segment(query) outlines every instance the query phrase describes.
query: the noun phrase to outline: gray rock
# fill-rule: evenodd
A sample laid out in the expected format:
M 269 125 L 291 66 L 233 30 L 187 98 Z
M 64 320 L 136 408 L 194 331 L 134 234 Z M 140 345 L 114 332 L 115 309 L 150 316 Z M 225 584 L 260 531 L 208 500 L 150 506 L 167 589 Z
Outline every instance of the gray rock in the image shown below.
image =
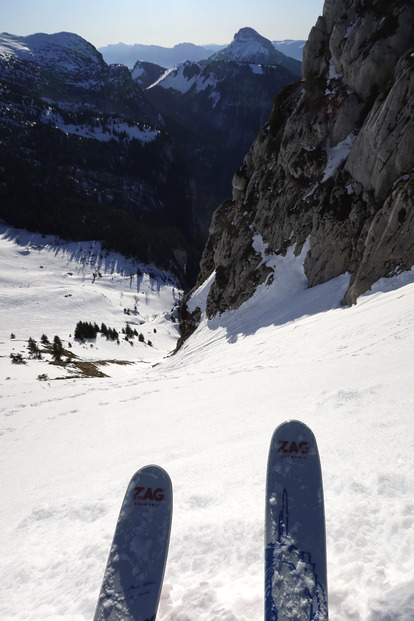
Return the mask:
M 356 181 L 362 184 L 365 190 L 374 192 L 375 197 L 382 201 L 386 198 L 393 184 L 398 177 L 411 171 L 414 165 L 413 132 L 414 88 L 414 58 L 405 56 L 397 65 L 392 85 L 386 97 L 377 99 L 359 133 L 347 162 L 346 167 Z

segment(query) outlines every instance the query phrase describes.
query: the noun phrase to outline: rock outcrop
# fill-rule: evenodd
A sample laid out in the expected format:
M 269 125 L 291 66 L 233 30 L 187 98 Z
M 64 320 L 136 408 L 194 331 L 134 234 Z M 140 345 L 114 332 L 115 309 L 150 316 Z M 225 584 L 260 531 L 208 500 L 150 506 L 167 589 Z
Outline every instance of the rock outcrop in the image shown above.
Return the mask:
M 254 248 L 254 238 L 260 234 L 269 255 L 283 255 L 291 245 L 298 254 L 308 239 L 309 245 L 304 267 L 310 287 L 347 272 L 352 275 L 343 303 L 351 304 L 377 280 L 411 268 L 414 263 L 414 150 L 411 144 L 414 134 L 414 6 L 412 2 L 397 0 L 391 4 L 382 0 L 326 0 L 322 15 L 311 32 L 304 50 L 303 79 L 287 87 L 275 98 L 271 117 L 258 136 L 233 179 L 233 198 L 223 203 L 214 216 L 200 268 L 199 284 L 215 270 L 216 276 L 208 297 L 207 312 L 209 316 L 237 307 L 251 296 L 258 284 L 268 281 L 273 271 Z

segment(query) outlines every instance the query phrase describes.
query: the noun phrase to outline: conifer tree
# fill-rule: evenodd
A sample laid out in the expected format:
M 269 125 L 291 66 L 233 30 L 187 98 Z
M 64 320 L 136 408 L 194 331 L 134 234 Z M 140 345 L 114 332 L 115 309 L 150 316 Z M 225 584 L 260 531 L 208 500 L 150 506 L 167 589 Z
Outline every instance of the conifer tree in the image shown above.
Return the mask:
M 59 336 L 55 336 L 53 341 L 52 350 L 52 355 L 55 360 L 56 361 L 60 361 L 63 354 L 63 345 L 61 340 Z

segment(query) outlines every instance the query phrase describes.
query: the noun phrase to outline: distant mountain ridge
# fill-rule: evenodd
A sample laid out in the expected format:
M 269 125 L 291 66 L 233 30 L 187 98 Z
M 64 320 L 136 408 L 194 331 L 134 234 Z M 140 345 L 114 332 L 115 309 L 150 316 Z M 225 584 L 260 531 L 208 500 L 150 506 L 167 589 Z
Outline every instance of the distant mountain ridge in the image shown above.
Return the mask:
M 117 43 L 98 48 L 101 54 L 108 64 L 123 64 L 132 69 L 137 61 L 144 61 L 159 65 L 165 68 L 170 68 L 186 60 L 200 61 L 207 58 L 216 52 L 222 46 L 201 46 L 190 43 L 180 43 L 171 48 L 155 45 L 131 44 Z
M 276 49 L 284 54 L 289 57 L 293 58 L 302 62 L 303 56 L 303 50 L 307 40 L 299 40 L 288 39 L 284 40 L 271 41 Z
M 205 60 L 229 45 L 227 44 L 218 45 L 220 44 L 197 45 L 190 43 L 184 43 L 178 44 L 171 48 L 155 45 L 116 43 L 98 48 L 104 59 L 109 64 L 124 64 L 131 70 L 138 61 L 148 62 L 159 65 L 167 69 L 187 60 L 194 61 L 200 61 Z M 291 58 L 302 61 L 303 48 L 305 43 L 305 40 L 299 40 L 285 39 L 287 40 L 272 41 L 274 48 L 278 51 Z

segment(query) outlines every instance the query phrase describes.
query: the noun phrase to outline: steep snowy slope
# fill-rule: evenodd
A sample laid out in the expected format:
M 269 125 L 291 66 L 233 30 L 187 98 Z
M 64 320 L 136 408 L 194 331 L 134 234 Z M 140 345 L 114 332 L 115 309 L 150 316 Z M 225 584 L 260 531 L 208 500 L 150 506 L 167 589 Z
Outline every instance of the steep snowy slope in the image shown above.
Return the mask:
M 96 309 L 111 324 L 124 319 L 122 305 L 131 306 L 139 292 L 122 263 L 110 278 L 108 272 L 91 282 L 96 259 L 82 270 L 75 251 L 48 244 L 37 249 L 21 234 L 20 240 L 2 235 L 0 273 L 9 311 L 2 310 L 0 374 L 0 468 L 2 473 L 0 531 L 2 550 L 0 561 L 0 618 L 5 621 L 84 621 L 91 620 L 122 498 L 131 474 L 145 464 L 158 463 L 171 473 L 175 494 L 172 539 L 158 619 L 164 621 L 260 621 L 263 617 L 263 537 L 265 468 L 271 432 L 283 419 L 300 418 L 314 429 L 319 445 L 324 476 L 327 523 L 330 621 L 411 621 L 414 615 L 414 460 L 412 354 L 414 347 L 414 276 L 412 272 L 379 283 L 352 308 L 339 307 L 348 279 L 347 275 L 310 289 L 303 271 L 304 253 L 297 258 L 290 252 L 279 262 L 274 284 L 260 288 L 249 302 L 208 322 L 204 315 L 198 329 L 176 356 L 160 359 L 158 366 L 128 365 L 113 377 L 38 381 L 7 357 L 12 329 L 17 339 L 43 330 L 64 335 L 77 317 L 94 318 Z M 149 299 L 137 307 L 149 317 L 143 327 L 156 325 L 161 342 L 167 345 L 171 321 L 163 315 L 175 297 L 170 285 L 150 288 L 147 276 L 140 282 Z M 120 344 L 122 359 L 126 350 L 139 362 L 143 349 Z M 195 296 L 193 302 L 203 308 L 210 281 Z M 46 269 L 53 275 L 50 288 L 44 283 Z

